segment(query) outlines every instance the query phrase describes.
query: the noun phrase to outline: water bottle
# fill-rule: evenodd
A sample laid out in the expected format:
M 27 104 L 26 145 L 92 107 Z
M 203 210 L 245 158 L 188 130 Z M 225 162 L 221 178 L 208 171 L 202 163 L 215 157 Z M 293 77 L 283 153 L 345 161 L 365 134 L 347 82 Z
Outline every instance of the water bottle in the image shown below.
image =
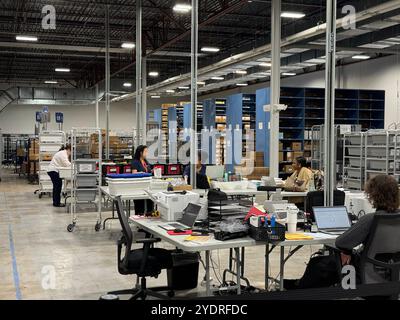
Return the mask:
M 271 226 L 272 234 L 275 234 L 276 221 L 276 217 L 274 213 L 271 218 Z

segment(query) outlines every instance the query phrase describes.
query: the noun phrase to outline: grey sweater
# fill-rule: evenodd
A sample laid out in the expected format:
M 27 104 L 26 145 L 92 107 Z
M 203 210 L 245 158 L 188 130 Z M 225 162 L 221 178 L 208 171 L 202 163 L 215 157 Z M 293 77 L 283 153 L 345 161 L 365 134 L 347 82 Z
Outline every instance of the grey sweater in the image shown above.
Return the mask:
M 361 217 L 358 222 L 351 227 L 344 233 L 337 238 L 335 243 L 336 247 L 342 251 L 347 254 L 351 254 L 353 249 L 361 244 L 365 245 L 368 239 L 368 238 L 375 213 L 371 213 Z

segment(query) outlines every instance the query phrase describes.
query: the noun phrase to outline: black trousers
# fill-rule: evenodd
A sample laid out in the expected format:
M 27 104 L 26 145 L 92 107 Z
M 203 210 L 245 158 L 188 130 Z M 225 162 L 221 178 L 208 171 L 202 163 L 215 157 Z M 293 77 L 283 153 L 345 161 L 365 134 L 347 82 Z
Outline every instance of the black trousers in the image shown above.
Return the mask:
M 52 194 L 53 198 L 53 206 L 59 206 L 60 204 L 61 198 L 62 184 L 62 180 L 60 177 L 58 172 L 52 171 L 47 173 L 50 177 L 52 181 L 53 185 L 53 190 Z

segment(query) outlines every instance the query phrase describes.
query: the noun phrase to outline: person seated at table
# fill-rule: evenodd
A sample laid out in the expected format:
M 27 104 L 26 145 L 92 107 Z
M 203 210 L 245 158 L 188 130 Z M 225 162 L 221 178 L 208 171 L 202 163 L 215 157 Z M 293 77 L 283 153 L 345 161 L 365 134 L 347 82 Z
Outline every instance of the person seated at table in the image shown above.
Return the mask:
M 203 153 L 199 150 L 196 165 L 196 187 L 199 189 L 209 189 L 210 187 L 209 183 L 208 178 L 206 175 L 206 166 L 203 162 Z M 184 169 L 184 171 L 183 175 L 188 184 L 190 184 L 190 162 Z
M 285 181 L 285 185 L 284 187 L 286 191 L 303 192 L 307 192 L 309 189 L 312 182 L 313 175 L 311 170 L 307 168 L 307 160 L 301 156 L 296 158 L 292 165 L 294 171 L 292 175 Z
M 397 181 L 393 176 L 385 175 L 379 175 L 370 179 L 366 184 L 365 191 L 370 202 L 377 212 L 370 213 L 361 217 L 358 222 L 337 238 L 335 242 L 335 246 L 340 252 L 340 267 L 334 254 L 327 256 L 318 256 L 311 259 L 302 278 L 298 280 L 284 280 L 284 285 L 285 289 L 302 289 L 323 287 L 327 287 L 338 283 L 339 279 L 338 271 L 342 266 L 350 264 L 356 268 L 357 281 L 360 282 L 360 259 L 362 252 L 364 246 L 369 239 L 373 219 L 376 214 L 400 213 L 399 207 L 400 203 L 399 196 L 400 195 Z M 396 262 L 400 261 L 400 252 L 393 254 L 378 254 L 375 259 L 385 262 L 392 260 Z M 395 231 L 400 233 L 400 230 Z
M 144 145 L 139 145 L 134 154 L 133 160 L 131 165 L 132 169 L 132 173 L 136 173 L 140 172 L 145 173 L 152 173 L 152 168 L 148 161 L 147 162 L 148 147 Z M 154 207 L 154 203 L 150 200 L 134 200 L 135 212 L 136 215 L 142 215 L 153 212 Z

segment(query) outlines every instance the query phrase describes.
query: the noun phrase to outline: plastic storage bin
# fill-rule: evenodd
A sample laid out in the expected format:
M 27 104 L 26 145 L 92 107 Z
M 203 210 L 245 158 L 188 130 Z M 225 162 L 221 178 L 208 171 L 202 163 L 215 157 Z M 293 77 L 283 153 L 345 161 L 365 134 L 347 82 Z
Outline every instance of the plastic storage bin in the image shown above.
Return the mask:
M 351 178 L 353 178 L 360 179 L 362 174 L 360 169 L 352 169 L 348 168 L 347 170 L 346 168 L 347 174 L 347 176 Z
M 361 145 L 361 136 L 350 136 L 349 138 L 348 136 L 348 141 L 350 145 Z
M 39 148 L 40 148 L 40 152 L 56 153 L 57 152 L 60 150 L 60 145 L 51 145 L 41 144 Z
M 47 136 L 45 135 L 41 135 L 39 138 L 39 142 L 41 143 L 58 144 L 63 144 L 63 138 L 65 138 L 61 135 L 57 136 L 58 135 L 51 135 Z
M 82 173 L 95 173 L 96 169 L 96 160 L 91 160 L 81 159 L 75 161 L 77 168 L 77 172 L 81 174 Z
M 374 170 L 386 170 L 386 159 L 382 159 L 384 160 L 368 160 L 367 163 L 367 169 Z M 393 162 L 392 162 L 390 163 L 389 164 L 389 168 L 393 168 Z
M 367 136 L 367 144 L 378 145 L 387 145 L 387 135 L 385 134 L 381 134 L 383 135 L 373 135 Z M 389 136 L 389 144 L 393 144 L 394 142 L 394 136 L 392 135 L 393 136 Z
M 360 167 L 364 166 L 364 164 L 361 158 L 359 159 L 351 159 L 353 158 L 349 159 L 349 165 L 352 167 L 356 167 L 360 168 Z
M 367 148 L 367 157 L 378 157 L 376 158 L 386 157 L 386 147 L 371 147 L 371 146 Z M 392 151 L 394 151 L 393 149 Z
M 362 147 L 358 146 L 353 147 L 349 146 L 347 147 L 348 155 L 351 156 L 359 156 L 357 157 L 361 156 L 361 148 Z
M 137 194 L 143 194 L 147 190 L 149 190 L 152 178 L 151 176 L 141 175 L 134 175 L 136 174 L 127 175 L 121 174 L 123 175 L 111 175 L 106 178 L 109 187 L 109 191 L 110 195 L 115 196 L 121 195 L 126 196 Z
M 80 189 L 76 190 L 76 199 L 77 201 L 81 201 L 90 202 L 95 201 L 96 197 L 97 191 L 96 189 L 88 190 L 78 190 Z
M 81 175 L 76 177 L 76 186 L 79 188 L 96 187 L 97 185 L 97 175 Z

